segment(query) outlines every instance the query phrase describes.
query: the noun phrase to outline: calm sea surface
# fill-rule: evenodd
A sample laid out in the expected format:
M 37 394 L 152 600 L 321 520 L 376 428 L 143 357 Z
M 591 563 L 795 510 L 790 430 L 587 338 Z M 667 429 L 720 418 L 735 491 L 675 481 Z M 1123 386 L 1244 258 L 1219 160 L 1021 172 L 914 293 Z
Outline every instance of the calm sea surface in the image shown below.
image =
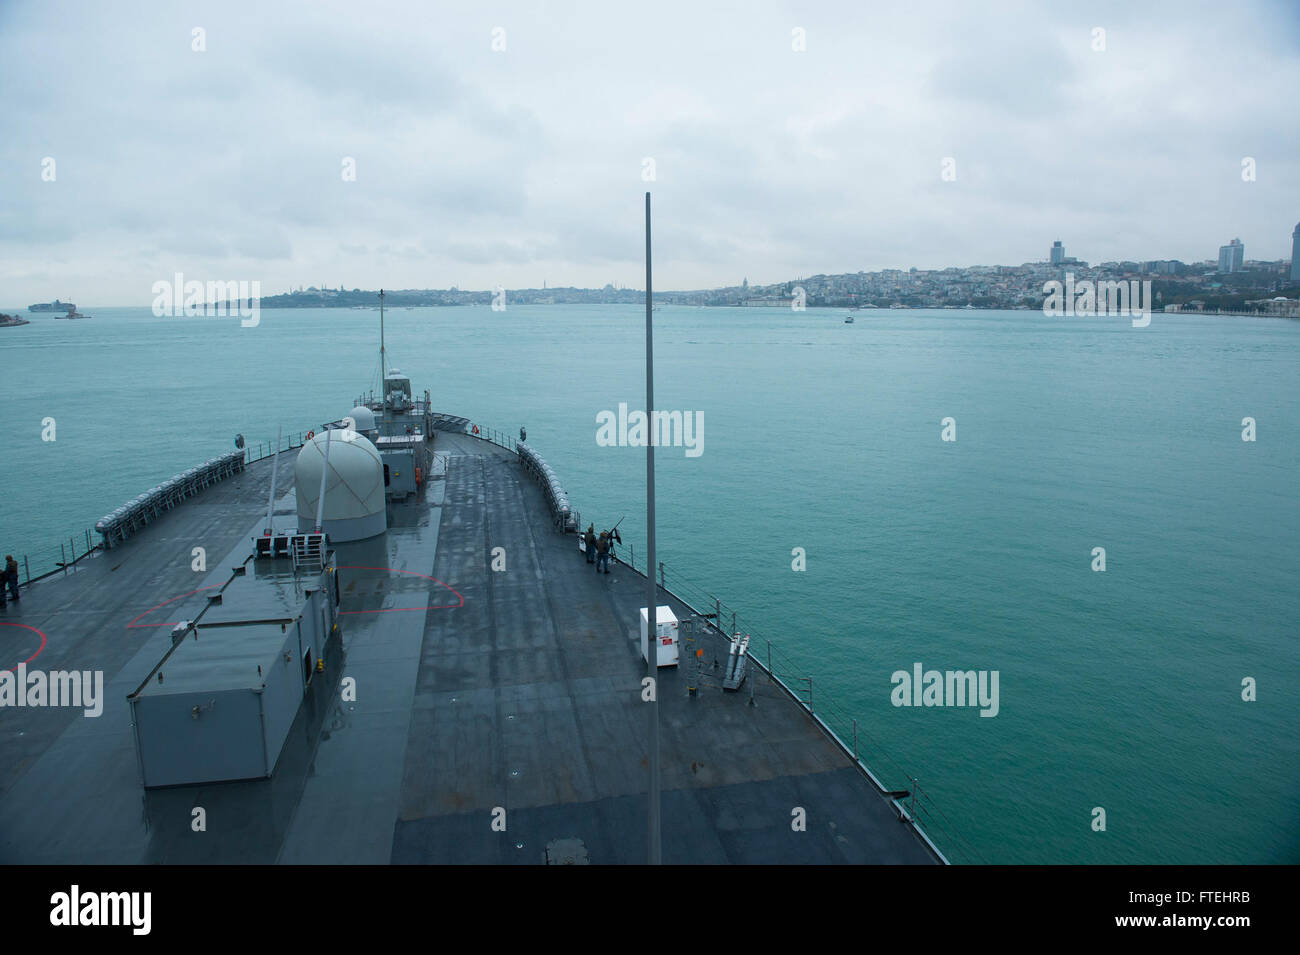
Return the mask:
M 1037 312 L 864 311 L 848 326 L 842 310 L 662 308 L 656 315 L 656 393 L 658 406 L 703 415 L 703 455 L 668 447 L 656 453 L 660 557 L 672 573 L 738 609 L 761 657 L 768 639 L 813 679 L 814 704 L 855 718 L 871 766 L 895 789 L 914 775 L 960 839 L 935 837 L 956 861 L 1117 863 L 1300 862 L 1300 505 L 1300 323 L 1271 319 L 1156 316 L 1145 330 L 1122 318 L 1048 319 Z M 149 310 L 86 307 L 83 323 L 31 314 L 31 326 L 0 330 L 5 433 L 0 548 L 48 567 L 63 540 L 161 480 L 229 448 L 240 431 L 254 444 L 340 417 L 378 380 L 377 311 L 265 310 L 256 329 L 229 318 L 155 318 Z M 644 450 L 596 445 L 596 413 L 644 406 L 644 314 L 635 307 L 521 307 L 390 310 L 386 326 L 389 357 L 441 409 L 514 434 L 520 425 L 559 473 L 584 520 L 607 526 L 626 514 L 621 533 L 644 560 Z M 924 669 L 999 671 L 999 713 L 983 719 L 975 707 L 893 707 L 891 673 Z M 943 418 L 956 419 L 956 442 L 940 441 Z M 1242 418 L 1256 419 L 1257 441 L 1242 441 Z M 1105 547 L 1106 572 L 1091 570 L 1093 547 Z M 1092 831 L 1093 807 L 1106 809 L 1106 832 Z M 44 418 L 56 419 L 56 441 L 41 441 Z M 1258 701 L 1242 701 L 1242 681 L 1256 681 Z M 792 571 L 793 549 L 805 549 L 806 571 Z

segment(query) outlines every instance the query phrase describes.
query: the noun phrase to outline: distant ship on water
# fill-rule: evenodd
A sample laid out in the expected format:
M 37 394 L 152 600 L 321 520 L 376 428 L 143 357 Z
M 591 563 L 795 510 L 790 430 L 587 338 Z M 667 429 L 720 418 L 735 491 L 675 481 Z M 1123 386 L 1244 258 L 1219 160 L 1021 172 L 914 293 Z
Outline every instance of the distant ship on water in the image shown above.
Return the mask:
M 42 303 L 30 305 L 27 311 L 34 312 L 76 312 L 76 304 L 64 302 L 56 299 L 51 303 Z
M 20 316 L 16 315 L 0 314 L 0 327 L 10 327 L 29 324 L 31 323 Z

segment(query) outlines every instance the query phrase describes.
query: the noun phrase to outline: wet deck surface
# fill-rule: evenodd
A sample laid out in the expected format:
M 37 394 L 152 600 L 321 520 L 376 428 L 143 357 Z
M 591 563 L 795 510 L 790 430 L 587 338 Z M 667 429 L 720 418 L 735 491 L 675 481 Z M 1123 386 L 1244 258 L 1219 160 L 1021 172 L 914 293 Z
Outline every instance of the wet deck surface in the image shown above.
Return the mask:
M 29 668 L 104 670 L 105 712 L 93 720 L 70 708 L 0 709 L 0 862 L 137 862 L 540 863 L 553 840 L 581 839 L 592 863 L 638 863 L 645 859 L 647 706 L 642 702 L 637 612 L 644 603 L 645 579 L 620 564 L 598 576 L 578 551 L 574 538 L 553 532 L 542 494 L 505 450 L 467 436 L 442 433 L 435 450 L 447 456 L 446 478 L 431 481 L 422 500 L 390 506 L 387 535 L 337 547 L 345 613 L 343 646 L 312 685 L 272 779 L 151 791 L 141 789 L 126 699 L 169 645 L 168 626 L 204 599 L 195 590 L 226 574 L 265 510 L 271 471 L 266 461 L 206 491 L 123 545 L 82 563 L 75 573 L 35 584 L 0 619 L 43 630 L 48 644 Z M 758 672 L 753 691 L 727 694 L 707 683 L 691 698 L 686 657 L 681 668 L 659 670 L 664 861 L 671 863 L 922 863 L 936 861 L 931 852 L 806 713 Z M 9 667 L 33 653 L 40 638 L 20 628 L 0 627 Z M 293 497 L 281 469 L 277 513 L 291 513 Z M 195 545 L 207 548 L 208 574 L 190 568 Z M 706 658 L 726 656 L 716 634 L 706 646 Z M 791 829 L 794 809 L 806 810 L 806 832 Z M 206 812 L 206 832 L 192 829 L 195 807 Z M 503 548 L 506 570 L 492 570 L 494 548 Z M 505 832 L 493 828 L 494 810 L 505 810 Z M 688 609 L 665 595 L 680 619 Z

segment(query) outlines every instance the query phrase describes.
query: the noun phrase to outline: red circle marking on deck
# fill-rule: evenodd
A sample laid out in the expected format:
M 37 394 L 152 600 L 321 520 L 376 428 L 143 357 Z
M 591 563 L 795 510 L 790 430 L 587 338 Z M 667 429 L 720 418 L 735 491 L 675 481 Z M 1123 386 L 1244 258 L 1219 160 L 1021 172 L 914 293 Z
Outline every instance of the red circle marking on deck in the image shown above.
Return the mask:
M 15 666 L 7 668 L 7 671 L 16 671 L 18 666 L 29 663 L 42 653 L 47 644 L 47 637 L 43 632 L 34 627 L 18 623 L 0 622 L 0 625 L 7 626 L 17 627 L 29 630 L 39 635 L 41 639 L 40 647 L 28 658 Z
M 340 611 L 340 615 L 349 614 L 368 614 L 392 612 L 412 612 L 439 609 L 457 609 L 464 606 L 464 596 L 444 582 L 436 578 L 416 572 L 387 567 L 368 567 L 347 565 L 335 568 L 338 570 L 350 569 L 380 571 L 408 574 L 421 577 L 439 584 L 455 594 L 459 603 L 442 605 L 426 605 L 418 607 L 381 609 L 377 610 L 353 611 Z
M 140 624 L 136 622 L 143 617 L 168 604 L 208 589 L 213 589 L 220 585 L 210 585 L 168 599 L 141 613 L 127 624 L 127 628 L 159 627 L 173 625 L 180 621 L 147 624 Z

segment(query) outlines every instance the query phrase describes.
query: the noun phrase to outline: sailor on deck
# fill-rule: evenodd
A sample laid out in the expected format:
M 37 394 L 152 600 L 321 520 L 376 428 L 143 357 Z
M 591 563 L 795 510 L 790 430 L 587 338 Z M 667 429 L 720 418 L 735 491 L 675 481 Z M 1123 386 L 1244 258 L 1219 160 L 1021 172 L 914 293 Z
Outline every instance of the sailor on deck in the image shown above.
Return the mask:
M 0 580 L 0 606 L 4 606 L 6 602 L 5 588 L 7 587 L 11 594 L 14 601 L 19 600 L 18 579 L 18 564 L 12 555 L 6 555 L 5 566 L 3 570 L 3 580 Z

